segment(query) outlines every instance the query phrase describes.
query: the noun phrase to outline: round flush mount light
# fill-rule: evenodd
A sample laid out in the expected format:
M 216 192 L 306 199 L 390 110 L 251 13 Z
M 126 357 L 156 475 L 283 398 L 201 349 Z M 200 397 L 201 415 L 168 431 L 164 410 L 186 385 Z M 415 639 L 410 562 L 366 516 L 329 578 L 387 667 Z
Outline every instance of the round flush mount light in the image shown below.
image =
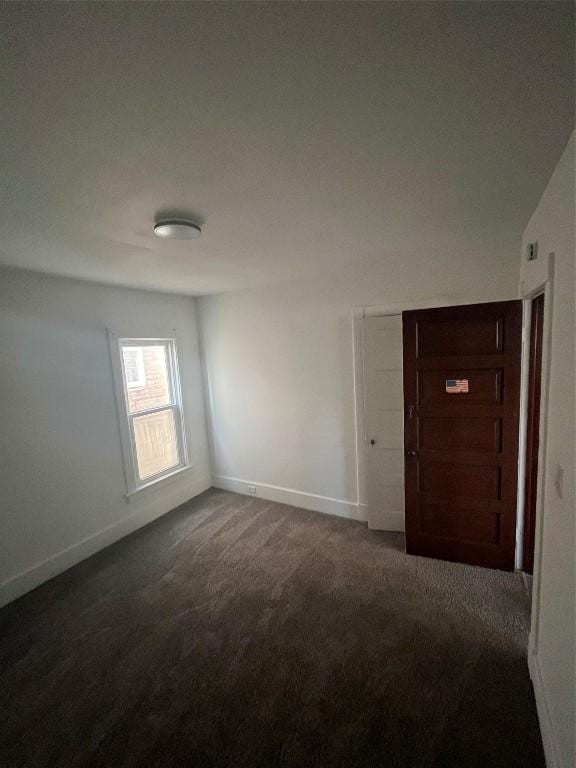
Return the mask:
M 201 228 L 191 220 L 162 220 L 157 222 L 154 227 L 154 232 L 156 236 L 165 239 L 190 240 L 199 238 L 201 234 Z

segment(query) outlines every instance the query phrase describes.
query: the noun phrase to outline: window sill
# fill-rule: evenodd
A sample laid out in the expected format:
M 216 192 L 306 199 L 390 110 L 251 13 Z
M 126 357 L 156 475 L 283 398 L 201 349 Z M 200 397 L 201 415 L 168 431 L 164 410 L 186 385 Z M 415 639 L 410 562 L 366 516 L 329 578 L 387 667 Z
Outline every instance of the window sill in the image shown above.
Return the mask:
M 192 469 L 193 465 L 189 464 L 177 468 L 171 472 L 165 474 L 158 478 L 132 489 L 125 494 L 124 497 L 130 503 L 134 498 L 156 489 L 159 489 L 165 485 L 168 485 L 171 480 L 180 475 Z

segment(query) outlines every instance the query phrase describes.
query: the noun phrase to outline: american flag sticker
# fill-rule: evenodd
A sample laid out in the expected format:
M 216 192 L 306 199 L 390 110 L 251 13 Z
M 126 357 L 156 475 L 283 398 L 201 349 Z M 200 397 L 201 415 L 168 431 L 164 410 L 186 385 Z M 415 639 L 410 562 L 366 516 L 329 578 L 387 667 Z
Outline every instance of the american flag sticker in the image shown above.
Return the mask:
M 445 389 L 446 393 L 452 394 L 463 393 L 469 393 L 469 379 L 446 379 L 446 384 Z

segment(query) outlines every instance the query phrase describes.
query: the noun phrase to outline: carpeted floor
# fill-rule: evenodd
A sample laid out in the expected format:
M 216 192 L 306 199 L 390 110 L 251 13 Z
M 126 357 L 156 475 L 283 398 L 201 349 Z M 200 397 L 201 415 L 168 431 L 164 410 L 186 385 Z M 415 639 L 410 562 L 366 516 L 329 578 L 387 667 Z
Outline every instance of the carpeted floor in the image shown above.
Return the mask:
M 362 524 L 220 491 L 210 491 L 0 611 L 0 760 L 1 768 L 117 768 L 313 766 L 317 768 L 545 768 L 526 659 L 529 601 L 521 576 L 404 555 L 402 535 L 371 532 Z

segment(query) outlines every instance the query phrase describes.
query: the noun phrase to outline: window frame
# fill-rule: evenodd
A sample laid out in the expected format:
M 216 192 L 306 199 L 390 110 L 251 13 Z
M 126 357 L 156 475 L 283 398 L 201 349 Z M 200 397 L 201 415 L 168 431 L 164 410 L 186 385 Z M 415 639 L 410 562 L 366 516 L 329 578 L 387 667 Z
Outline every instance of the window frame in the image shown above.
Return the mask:
M 127 492 L 127 497 L 161 482 L 190 468 L 186 436 L 186 425 L 183 406 L 180 367 L 178 361 L 177 336 L 145 337 L 118 335 L 108 330 L 114 381 Z M 146 346 L 163 346 L 165 350 L 167 366 L 169 394 L 169 402 L 162 405 L 130 412 L 128 396 L 129 390 L 125 372 L 123 349 L 127 347 L 144 347 Z M 134 419 L 146 415 L 170 410 L 173 415 L 176 438 L 176 447 L 179 460 L 178 464 L 144 479 L 139 478 Z

